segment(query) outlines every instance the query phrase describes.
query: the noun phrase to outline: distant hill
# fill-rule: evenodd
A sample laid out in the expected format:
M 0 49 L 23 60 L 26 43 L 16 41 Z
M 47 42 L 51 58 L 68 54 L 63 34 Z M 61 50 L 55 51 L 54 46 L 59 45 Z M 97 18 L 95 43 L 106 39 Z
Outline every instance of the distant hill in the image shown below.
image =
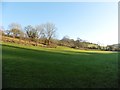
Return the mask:
M 120 43 L 118 44 L 108 45 L 107 48 L 108 46 L 111 50 L 120 51 Z

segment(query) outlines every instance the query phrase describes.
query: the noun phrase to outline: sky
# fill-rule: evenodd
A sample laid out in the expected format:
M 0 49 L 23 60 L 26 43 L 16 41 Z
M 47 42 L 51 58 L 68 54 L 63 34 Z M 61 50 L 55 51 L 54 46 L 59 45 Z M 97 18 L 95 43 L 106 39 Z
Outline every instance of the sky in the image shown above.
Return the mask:
M 77 37 L 90 42 L 99 44 L 103 45 L 107 45 L 114 44 L 118 43 L 118 3 L 112 2 L 68 2 L 15 2 L 3 2 L 2 5 L 2 24 L 5 29 L 9 29 L 8 26 L 9 24 L 14 22 L 17 23 L 21 24 L 23 28 L 28 25 L 33 25 L 33 26 L 48 22 L 51 22 L 55 24 L 57 28 L 57 37 L 58 39 L 62 39 L 62 37 L 67 35 L 68 36 L 72 39 L 77 39 Z

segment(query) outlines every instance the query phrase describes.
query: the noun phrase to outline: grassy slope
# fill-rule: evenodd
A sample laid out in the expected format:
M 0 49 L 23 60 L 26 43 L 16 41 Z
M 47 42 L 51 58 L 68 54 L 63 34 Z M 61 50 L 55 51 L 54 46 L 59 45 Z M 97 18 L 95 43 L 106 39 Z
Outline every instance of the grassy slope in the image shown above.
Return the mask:
M 47 87 L 45 88 L 52 87 L 64 87 L 62 88 L 69 87 L 71 88 L 78 87 L 117 87 L 117 53 L 108 52 L 100 51 L 93 51 L 77 50 L 64 47 L 58 47 L 54 49 L 37 47 L 31 46 L 24 46 L 16 44 L 4 43 L 2 49 L 3 53 L 3 88 L 7 87 L 24 88 L 32 88 Z

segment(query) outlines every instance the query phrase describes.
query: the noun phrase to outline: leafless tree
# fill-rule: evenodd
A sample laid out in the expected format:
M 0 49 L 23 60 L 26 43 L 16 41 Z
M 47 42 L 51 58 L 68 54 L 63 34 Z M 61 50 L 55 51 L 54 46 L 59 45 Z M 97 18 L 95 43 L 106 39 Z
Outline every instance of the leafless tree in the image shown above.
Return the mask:
M 50 23 L 49 22 L 45 24 L 45 32 L 46 42 L 49 46 L 50 42 L 50 40 L 55 36 L 56 30 L 57 29 L 55 25 L 56 24 Z
M 39 25 L 37 25 L 36 28 L 38 36 L 38 38 L 44 37 L 45 35 L 45 25 L 43 24 Z
M 38 37 L 38 34 L 36 28 L 32 27 L 34 26 L 29 25 L 25 27 L 25 30 L 27 35 L 29 39 L 29 44 L 31 41 L 35 41 Z
M 5 30 L 5 34 L 6 32 L 7 36 L 10 36 L 10 32 L 11 34 L 10 30 Z
M 44 38 L 45 36 L 45 25 L 43 24 L 39 25 L 36 26 L 37 36 L 38 36 L 36 40 L 36 46 L 38 44 L 38 40 L 41 38 Z
M 0 41 L 2 41 L 2 37 L 4 34 L 4 27 L 2 26 L 0 26 Z
M 19 41 L 21 44 L 21 40 L 24 38 L 25 34 L 23 31 L 20 31 L 19 36 Z
M 16 23 L 11 23 L 9 26 L 9 28 L 13 35 L 13 38 L 17 37 L 19 35 L 22 28 L 20 24 Z

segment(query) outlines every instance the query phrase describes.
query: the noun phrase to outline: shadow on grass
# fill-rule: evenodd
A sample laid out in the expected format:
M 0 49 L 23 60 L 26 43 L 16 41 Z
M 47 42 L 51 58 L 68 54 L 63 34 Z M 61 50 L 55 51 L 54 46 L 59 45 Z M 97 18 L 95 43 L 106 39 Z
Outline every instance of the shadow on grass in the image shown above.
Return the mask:
M 34 86 L 41 87 L 101 87 L 99 86 L 106 87 L 115 87 L 117 86 L 115 81 L 116 81 L 116 71 L 116 67 L 115 69 L 116 63 L 114 59 L 116 59 L 114 55 L 116 53 L 111 53 L 107 54 L 90 52 L 81 52 L 65 50 L 52 51 L 38 50 L 21 47 L 14 46 L 10 45 L 3 45 L 3 61 L 4 79 L 3 77 L 4 81 L 3 83 L 4 87 L 36 87 Z M 111 61 L 110 62 L 106 61 L 108 60 L 111 59 Z M 87 61 L 85 60 L 89 60 L 89 62 Z M 69 59 L 69 63 L 68 61 Z
M 50 54 L 54 54 L 59 55 L 57 54 L 61 55 L 59 54 L 64 55 L 78 55 L 76 56 L 80 55 L 78 56 L 83 55 L 81 56 L 85 55 L 89 56 L 90 55 L 97 55 L 110 54 L 116 54 L 116 52 L 114 53 L 101 53 L 97 52 L 97 53 L 93 51 L 94 52 L 88 52 L 90 51 L 86 52 L 81 52 L 83 51 L 79 52 L 77 51 L 63 50 L 58 50 L 60 51 L 56 50 L 58 51 L 53 50 L 55 51 L 49 50 L 42 50 L 32 49 L 21 47 L 9 45 L 2 45 L 4 48 L 4 46 L 9 47 L 15 48 L 23 50 L 28 50 L 38 52 Z M 27 47 L 27 46 L 26 45 L 26 47 Z M 39 47 L 38 46 L 38 48 L 39 48 Z M 4 53 L 4 52 L 3 51 L 3 53 Z

